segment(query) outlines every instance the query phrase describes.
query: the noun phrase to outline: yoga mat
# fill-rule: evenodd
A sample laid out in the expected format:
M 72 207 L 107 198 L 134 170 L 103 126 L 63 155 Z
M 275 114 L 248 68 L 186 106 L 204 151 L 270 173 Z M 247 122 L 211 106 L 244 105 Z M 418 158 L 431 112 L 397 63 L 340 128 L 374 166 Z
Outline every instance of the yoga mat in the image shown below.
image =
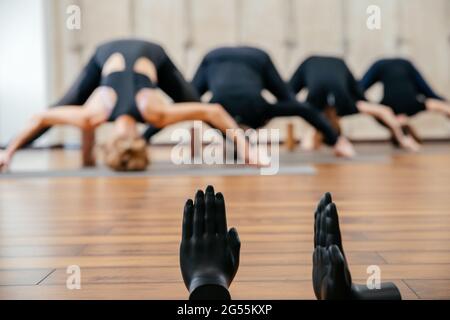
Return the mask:
M 350 159 L 343 158 L 337 157 L 330 153 L 310 152 L 312 153 L 304 152 L 294 152 L 290 153 L 286 153 L 279 157 L 281 158 L 280 163 L 283 165 L 300 164 L 364 164 L 389 163 L 391 160 L 391 156 L 384 154 L 357 154 L 354 158 Z
M 252 167 L 220 166 L 193 165 L 187 166 L 177 166 L 170 164 L 152 164 L 147 171 L 139 172 L 115 172 L 105 167 L 85 168 L 66 170 L 32 171 L 10 172 L 0 174 L 0 179 L 33 178 L 49 178 L 72 177 L 135 177 L 158 176 L 257 176 L 261 174 L 260 169 Z M 298 166 L 281 166 L 278 171 L 277 175 L 313 175 L 317 171 L 311 166 L 300 165 Z

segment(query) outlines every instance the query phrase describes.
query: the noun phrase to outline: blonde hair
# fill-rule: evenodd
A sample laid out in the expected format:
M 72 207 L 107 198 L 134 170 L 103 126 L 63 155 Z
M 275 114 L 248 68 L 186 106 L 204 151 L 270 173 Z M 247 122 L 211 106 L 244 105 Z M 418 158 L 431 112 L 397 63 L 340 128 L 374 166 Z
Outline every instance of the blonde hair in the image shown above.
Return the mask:
M 144 171 L 147 167 L 149 163 L 149 160 L 147 152 L 147 148 L 145 140 L 141 138 L 117 137 L 108 142 L 104 149 L 104 159 L 107 166 L 116 171 Z

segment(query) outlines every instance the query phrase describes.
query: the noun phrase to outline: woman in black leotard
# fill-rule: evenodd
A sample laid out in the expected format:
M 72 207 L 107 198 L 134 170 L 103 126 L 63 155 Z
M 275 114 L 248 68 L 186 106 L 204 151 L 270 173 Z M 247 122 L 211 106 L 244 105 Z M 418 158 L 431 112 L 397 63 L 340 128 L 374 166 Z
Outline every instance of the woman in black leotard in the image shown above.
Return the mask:
M 290 85 L 293 91 L 297 93 L 303 88 L 308 88 L 308 93 L 307 102 L 322 112 L 333 110 L 337 117 L 341 117 L 358 113 L 364 113 L 372 116 L 383 123 L 389 128 L 399 145 L 407 149 L 415 151 L 419 148 L 418 144 L 409 136 L 402 132 L 400 124 L 391 110 L 387 107 L 367 102 L 362 91 L 359 87 L 350 70 L 342 59 L 333 57 L 313 56 L 306 59 L 295 72 L 290 81 Z
M 199 98 L 194 88 L 186 81 L 181 73 L 173 63 L 170 58 L 166 53 L 159 45 L 148 42 L 133 40 L 125 40 L 120 41 L 114 41 L 103 45 L 103 51 L 108 52 L 111 48 L 127 46 L 132 42 L 141 44 L 149 53 L 151 52 L 153 60 L 159 61 L 159 68 L 157 69 L 158 79 L 158 87 L 163 91 L 175 102 L 200 102 Z M 93 55 L 88 62 L 81 73 L 63 97 L 50 107 L 67 106 L 83 106 L 96 88 L 100 86 L 102 79 L 102 70 L 97 57 Z M 161 129 L 149 125 L 147 129 L 142 136 L 147 140 Z M 48 131 L 49 127 L 43 129 L 28 140 L 26 145 L 29 145 L 41 136 Z
M 136 126 L 138 122 L 147 123 L 158 129 L 177 122 L 189 120 L 201 120 L 209 123 L 224 132 L 228 129 L 238 129 L 238 125 L 219 104 L 208 105 L 197 102 L 179 102 L 177 108 L 170 108 L 163 96 L 155 89 L 159 86 L 177 101 L 190 100 L 189 94 L 195 100 L 195 91 L 189 92 L 189 85 L 183 82 L 182 76 L 176 69 L 162 48 L 155 44 L 138 40 L 117 40 L 99 46 L 75 84 L 64 98 L 60 101 L 64 108 L 51 108 L 33 117 L 32 121 L 20 135 L 10 143 L 5 152 L 0 155 L 0 168 L 7 166 L 16 150 L 27 143 L 52 125 L 73 125 L 88 132 L 108 121 L 113 121 L 115 130 L 108 148 L 114 154 L 120 153 L 120 157 L 111 157 L 116 159 L 107 163 L 116 169 L 144 169 L 146 165 L 145 159 L 134 160 L 134 155 L 139 154 L 142 159 L 142 150 L 146 146 L 140 141 Z M 249 146 L 244 135 L 239 132 L 235 137 L 239 150 L 248 150 Z M 257 164 L 258 162 L 247 157 L 246 160 Z
M 412 116 L 422 111 L 428 110 L 440 112 L 450 117 L 450 104 L 441 97 L 436 94 L 427 83 L 419 72 L 411 62 L 405 59 L 397 58 L 391 59 L 381 59 L 375 62 L 368 70 L 360 82 L 361 86 L 364 90 L 368 90 L 371 86 L 378 82 L 382 83 L 384 92 L 381 104 L 389 106 L 402 121 L 405 117 Z
M 261 127 L 273 118 L 287 116 L 300 116 L 324 134 L 326 143 L 333 146 L 337 155 L 350 157 L 354 153 L 350 143 L 344 138 L 339 136 L 324 116 L 307 105 L 297 102 L 293 94 L 280 76 L 267 53 L 259 49 L 251 47 L 222 47 L 210 51 L 203 59 L 193 79 L 192 83 L 200 95 L 210 90 L 212 94 L 211 103 L 220 103 L 238 123 L 254 128 Z M 277 103 L 269 103 L 262 97 L 261 93 L 265 88 L 277 98 Z

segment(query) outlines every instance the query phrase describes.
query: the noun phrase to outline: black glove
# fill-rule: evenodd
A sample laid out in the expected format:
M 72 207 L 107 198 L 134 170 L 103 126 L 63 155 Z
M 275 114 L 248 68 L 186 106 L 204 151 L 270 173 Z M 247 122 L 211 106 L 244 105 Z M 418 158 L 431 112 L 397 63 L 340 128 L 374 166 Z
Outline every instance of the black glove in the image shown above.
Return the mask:
M 327 300 L 350 299 L 352 284 L 350 274 L 345 259 L 339 249 L 335 244 L 328 247 L 317 246 L 313 255 L 313 283 L 316 296 L 319 300 Z
M 377 299 L 386 300 L 400 300 L 401 296 L 397 287 L 392 283 L 382 283 L 380 289 L 370 289 L 364 285 L 352 284 L 352 279 L 346 258 L 344 252 L 339 224 L 338 214 L 336 206 L 333 202 L 330 194 L 326 193 L 319 202 L 315 215 L 314 239 L 313 270 L 313 284 L 315 295 L 319 300 L 342 299 L 373 300 Z
M 182 231 L 182 239 L 180 247 L 180 262 L 181 270 L 184 282 L 191 295 L 191 299 L 199 296 L 198 292 L 205 292 L 209 288 L 223 288 L 227 291 L 238 269 L 239 264 L 240 246 L 240 241 L 236 229 L 232 228 L 227 233 L 227 226 L 224 197 L 221 193 L 214 194 L 214 190 L 212 186 L 208 186 L 205 193 L 199 190 L 196 195 L 194 204 L 190 198 L 185 204 Z
M 352 281 L 350 272 L 348 268 L 343 249 L 337 210 L 330 193 L 326 193 L 319 202 L 315 213 L 314 236 L 313 273 L 313 285 L 315 294 L 318 300 L 337 299 L 345 299 L 350 297 Z
M 335 205 L 332 201 L 331 193 L 325 193 L 319 202 L 315 213 L 314 236 L 314 245 L 315 249 L 318 246 L 327 247 L 333 244 L 337 245 L 342 254 L 345 258 L 344 250 L 343 249 L 337 209 Z

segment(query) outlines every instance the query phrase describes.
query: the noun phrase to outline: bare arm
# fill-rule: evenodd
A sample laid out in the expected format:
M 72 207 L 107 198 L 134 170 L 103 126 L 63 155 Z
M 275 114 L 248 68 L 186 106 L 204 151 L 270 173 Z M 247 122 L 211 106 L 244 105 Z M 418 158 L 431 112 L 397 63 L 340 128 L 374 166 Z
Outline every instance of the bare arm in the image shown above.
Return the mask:
M 395 115 L 389 107 L 381 105 L 371 103 L 364 101 L 357 101 L 357 107 L 360 112 L 370 115 L 374 117 L 383 123 L 391 132 L 400 145 L 404 148 L 413 151 L 418 151 L 420 147 L 411 137 L 404 134 L 400 123 L 397 119 Z
M 245 160 L 248 163 L 260 165 L 257 159 L 250 159 L 250 146 L 247 141 L 244 134 L 234 119 L 225 111 L 221 105 L 217 104 L 210 104 L 191 102 L 184 103 L 177 103 L 175 108 L 163 108 L 161 112 L 161 121 L 154 125 L 158 127 L 164 127 L 181 121 L 198 120 L 211 124 L 215 128 L 226 134 L 227 129 L 235 129 L 234 134 L 232 138 L 236 143 L 238 150 L 241 150 L 241 155 Z
M 94 91 L 100 84 L 101 74 L 101 68 L 96 60 L 96 55 L 93 54 L 83 70 L 69 89 L 61 99 L 51 106 L 51 108 L 57 107 L 74 106 L 83 106 Z M 47 131 L 51 127 L 43 127 L 28 139 L 21 147 L 25 147 L 30 145 Z
M 41 130 L 49 126 L 62 124 L 67 125 L 72 125 L 84 130 L 92 129 L 92 125 L 90 123 L 88 115 L 85 109 L 83 109 L 78 106 L 66 106 L 68 107 L 60 108 L 50 109 L 32 117 L 31 121 L 23 130 L 9 145 L 0 158 L 0 168 L 7 167 L 13 156 L 16 151 L 29 141 L 30 137 L 32 137 Z
M 400 124 L 396 119 L 395 116 L 389 107 L 387 107 L 363 101 L 357 101 L 357 107 L 360 112 L 370 115 L 381 121 L 394 135 L 394 136 L 400 140 L 403 135 Z

